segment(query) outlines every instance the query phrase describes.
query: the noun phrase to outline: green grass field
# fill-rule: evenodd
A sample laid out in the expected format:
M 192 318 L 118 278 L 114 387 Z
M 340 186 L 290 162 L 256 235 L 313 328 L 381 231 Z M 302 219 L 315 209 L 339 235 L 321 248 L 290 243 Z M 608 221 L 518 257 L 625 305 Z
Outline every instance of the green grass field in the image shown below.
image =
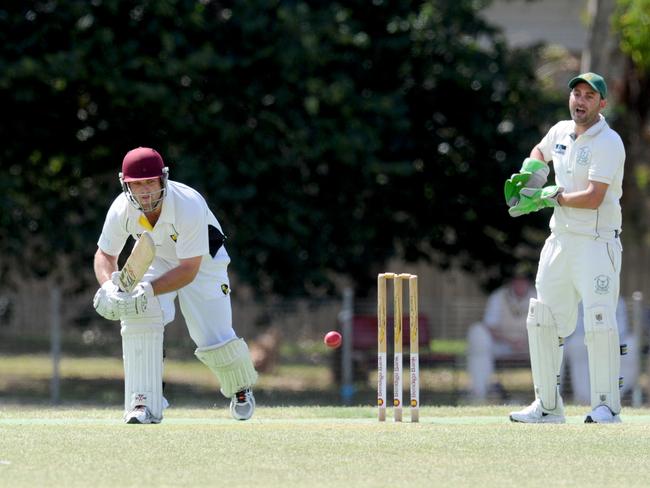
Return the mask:
M 226 409 L 168 409 L 161 425 L 123 425 L 118 409 L 71 408 L 57 409 L 7 405 L 0 407 L 0 487 L 82 487 L 288 486 L 331 487 L 432 486 L 531 487 L 563 486 L 650 487 L 650 470 L 646 469 L 650 439 L 650 410 L 625 409 L 623 425 L 582 424 L 584 408 L 569 407 L 567 425 L 526 425 L 509 423 L 506 416 L 511 407 L 424 407 L 420 424 L 377 423 L 372 407 L 260 407 L 252 420 L 243 423 L 231 420 Z
M 507 414 L 518 405 L 487 407 L 432 407 L 458 398 L 451 391 L 467 384 L 465 373 L 433 369 L 422 371 L 422 418 L 419 424 L 376 421 L 374 377 L 357 386 L 356 407 L 340 407 L 339 393 L 327 363 L 305 364 L 283 363 L 271 372 L 262 374 L 255 390 L 259 408 L 251 422 L 232 421 L 213 375 L 195 359 L 168 359 L 165 363 L 166 395 L 172 403 L 161 425 L 125 425 L 121 420 L 123 370 L 119 357 L 64 356 L 61 365 L 61 407 L 48 406 L 52 363 L 46 354 L 0 354 L 0 487 L 99 487 L 266 486 L 352 487 L 439 486 L 447 487 L 650 486 L 650 470 L 646 469 L 650 440 L 650 410 L 624 408 L 623 425 L 583 425 L 586 407 L 569 406 L 567 425 L 525 425 L 508 423 Z M 518 370 L 499 375 L 503 384 L 517 394 L 510 402 L 530 401 L 530 371 Z

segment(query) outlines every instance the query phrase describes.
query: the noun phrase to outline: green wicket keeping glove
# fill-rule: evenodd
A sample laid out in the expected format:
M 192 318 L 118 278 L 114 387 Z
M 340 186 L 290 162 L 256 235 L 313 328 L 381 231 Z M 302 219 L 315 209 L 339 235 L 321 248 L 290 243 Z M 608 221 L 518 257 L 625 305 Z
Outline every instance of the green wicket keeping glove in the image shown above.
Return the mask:
M 520 172 L 512 175 L 510 179 L 506 180 L 504 188 L 504 193 L 506 202 L 509 207 L 516 205 L 519 200 L 519 193 L 522 188 L 540 188 L 546 183 L 549 172 L 549 167 L 545 162 L 531 158 L 526 158 L 523 163 Z
M 515 217 L 534 212 L 547 207 L 555 207 L 559 206 L 558 197 L 565 189 L 556 185 L 541 188 L 522 188 L 519 193 L 519 202 L 508 210 L 510 216 Z

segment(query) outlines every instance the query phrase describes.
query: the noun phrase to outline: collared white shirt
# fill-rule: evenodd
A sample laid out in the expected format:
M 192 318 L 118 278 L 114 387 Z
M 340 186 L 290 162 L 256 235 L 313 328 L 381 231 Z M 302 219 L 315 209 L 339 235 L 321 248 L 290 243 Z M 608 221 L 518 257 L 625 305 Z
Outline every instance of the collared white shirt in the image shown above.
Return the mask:
M 553 160 L 556 184 L 564 188 L 567 193 L 586 189 L 590 180 L 605 183 L 609 185 L 603 201 L 597 209 L 582 209 L 566 207 L 556 207 L 550 222 L 551 230 L 555 232 L 570 232 L 610 240 L 621 231 L 622 219 L 620 201 L 622 194 L 622 183 L 624 170 L 625 150 L 620 136 L 609 127 L 603 116 L 599 114 L 600 120 L 583 134 L 575 137 L 575 124 L 572 120 L 562 121 L 553 126 L 537 146 L 543 154 L 546 162 Z
M 109 255 L 116 256 L 120 254 L 130 234 L 135 240 L 146 230 L 150 231 L 156 246 L 156 256 L 177 265 L 180 259 L 203 256 L 205 261 L 213 261 L 209 253 L 208 226 L 213 226 L 223 233 L 219 223 L 204 199 L 197 191 L 179 182 L 168 181 L 166 194 L 159 219 L 152 229 L 144 214 L 129 202 L 125 194 L 121 193 L 113 202 L 107 214 L 98 244 L 99 248 Z M 221 246 L 213 259 L 226 265 L 230 260 L 225 247 Z

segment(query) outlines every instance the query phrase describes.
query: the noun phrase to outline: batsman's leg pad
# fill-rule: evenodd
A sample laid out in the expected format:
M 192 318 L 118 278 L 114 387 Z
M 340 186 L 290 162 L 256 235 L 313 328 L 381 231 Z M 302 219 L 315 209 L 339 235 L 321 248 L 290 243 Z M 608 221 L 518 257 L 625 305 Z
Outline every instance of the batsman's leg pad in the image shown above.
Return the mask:
M 162 420 L 163 400 L 162 384 L 163 364 L 163 342 L 164 328 L 161 321 L 156 323 L 144 323 L 140 320 L 133 321 L 123 320 L 121 329 L 125 378 L 125 414 L 139 405 L 145 405 L 154 419 L 158 421 Z
M 195 354 L 199 360 L 205 364 L 217 377 L 221 385 L 221 390 L 223 395 L 229 398 L 243 389 L 252 387 L 257 381 L 258 375 L 253 365 L 250 353 L 245 341 L 241 337 L 225 343 L 213 346 L 204 347 L 196 349 Z
M 527 326 L 531 366 L 536 398 L 540 400 L 545 411 L 562 414 L 563 404 L 559 392 L 559 381 L 563 350 L 563 339 L 558 336 L 558 328 L 549 306 L 531 297 L 527 319 Z
M 621 381 L 620 374 L 620 356 L 621 352 L 616 324 L 612 318 L 614 314 L 610 307 L 604 306 L 595 306 L 585 310 L 584 318 L 585 336 L 589 360 L 589 373 L 591 388 L 591 407 L 595 408 L 600 405 L 607 405 L 615 415 L 621 412 L 620 392 Z

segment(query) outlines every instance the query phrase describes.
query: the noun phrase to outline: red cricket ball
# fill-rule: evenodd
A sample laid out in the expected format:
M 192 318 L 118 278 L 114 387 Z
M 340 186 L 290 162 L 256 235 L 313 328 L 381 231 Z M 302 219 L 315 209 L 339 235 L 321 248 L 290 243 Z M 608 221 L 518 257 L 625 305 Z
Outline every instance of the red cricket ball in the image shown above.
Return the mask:
M 336 331 L 329 331 L 324 337 L 324 342 L 328 347 L 333 348 L 337 348 L 341 345 L 342 337 L 340 333 Z

